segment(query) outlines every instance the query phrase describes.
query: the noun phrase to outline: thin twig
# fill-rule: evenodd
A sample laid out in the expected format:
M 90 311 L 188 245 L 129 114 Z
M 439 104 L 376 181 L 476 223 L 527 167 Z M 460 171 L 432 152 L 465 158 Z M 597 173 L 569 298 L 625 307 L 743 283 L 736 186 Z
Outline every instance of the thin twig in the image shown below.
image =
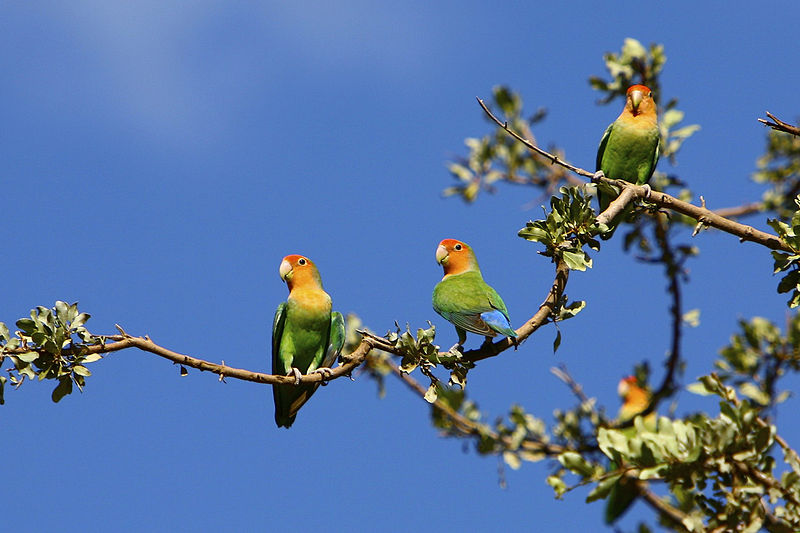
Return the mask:
M 771 122 L 766 119 L 758 118 L 757 120 L 763 124 L 775 130 L 784 132 L 789 133 L 796 136 L 800 136 L 800 128 L 799 128 L 781 120 L 769 112 L 767 110 L 766 115 L 773 121 Z
M 666 518 L 683 531 L 690 531 L 684 524 L 684 520 L 689 517 L 678 509 L 664 501 L 657 495 L 649 489 L 645 483 L 637 480 L 637 487 L 642 498 L 645 502 L 656 510 L 661 516 Z

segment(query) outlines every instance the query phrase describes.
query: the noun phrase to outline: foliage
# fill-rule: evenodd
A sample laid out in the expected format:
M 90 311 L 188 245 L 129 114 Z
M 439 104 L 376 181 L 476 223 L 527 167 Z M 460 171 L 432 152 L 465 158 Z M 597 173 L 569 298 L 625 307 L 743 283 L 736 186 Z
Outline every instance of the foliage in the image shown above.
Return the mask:
M 12 335 L 6 325 L 0 321 L 0 365 L 8 358 L 14 367 L 7 369 L 8 377 L 0 376 L 0 403 L 3 403 L 3 386 L 7 380 L 18 389 L 25 380 L 54 380 L 58 383 L 52 394 L 52 401 L 57 402 L 66 395 L 72 393 L 74 383 L 82 392 L 87 377 L 91 376 L 91 372 L 85 365 L 96 361 L 102 358 L 101 354 L 88 351 L 89 347 L 104 343 L 104 338 L 92 335 L 84 325 L 91 315 L 78 311 L 77 303 L 69 304 L 57 300 L 53 309 L 39 306 L 32 310 L 29 317 L 19 319 L 16 324 L 19 329 Z

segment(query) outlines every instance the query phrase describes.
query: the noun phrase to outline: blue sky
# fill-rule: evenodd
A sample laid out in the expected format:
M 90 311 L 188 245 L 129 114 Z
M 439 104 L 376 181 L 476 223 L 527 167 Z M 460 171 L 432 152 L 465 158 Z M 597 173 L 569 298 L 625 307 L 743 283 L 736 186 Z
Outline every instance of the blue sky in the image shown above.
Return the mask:
M 283 255 L 302 252 L 316 262 L 337 309 L 355 313 L 380 333 L 397 321 L 419 327 L 430 319 L 439 329 L 438 343 L 450 347 L 456 334 L 430 307 L 430 292 L 442 274 L 433 257 L 438 240 L 453 236 L 473 245 L 487 280 L 503 295 L 515 325 L 534 314 L 552 279 L 552 266 L 515 233 L 546 201 L 534 191 L 507 186 L 469 206 L 439 194 L 452 183 L 444 164 L 464 151 L 463 139 L 490 131 L 474 98 L 490 98 L 492 85 L 507 84 L 521 92 L 528 112 L 546 106 L 550 116 L 533 131 L 543 145 L 558 144 L 579 167 L 592 168 L 598 139 L 619 108 L 598 106 L 587 76 L 604 73 L 602 53 L 619 50 L 625 36 L 665 44 L 668 60 L 661 80 L 665 98 L 677 96 L 687 121 L 703 126 L 685 145 L 674 170 L 715 209 L 759 198 L 762 189 L 749 179 L 767 136 L 755 119 L 768 110 L 789 121 L 798 117 L 795 24 L 800 14 L 797 2 L 745 3 L 727 11 L 709 2 L 617 3 L 600 13 L 590 1 L 536 5 L 453 2 L 389 4 L 362 2 L 225 3 L 101 2 L 4 3 L 0 10 L 2 122 L 0 151 L 6 194 L 3 204 L 5 287 L 0 319 L 10 324 L 36 306 L 78 300 L 93 333 L 114 333 L 114 323 L 178 351 L 254 370 L 268 370 L 268 336 L 275 307 L 287 296 L 277 268 Z M 557 502 L 543 480 L 550 470 L 543 462 L 507 472 L 508 489 L 497 486 L 497 462 L 439 438 L 427 421 L 428 406 L 392 380 L 382 401 L 369 379 L 338 380 L 317 393 L 288 432 L 274 427 L 270 388 L 193 372 L 183 379 L 170 363 L 149 354 L 124 350 L 94 364 L 86 391 L 52 404 L 49 384 L 27 383 L 18 391 L 8 390 L 0 412 L 6 432 L 5 493 L 27 530 L 125 531 L 291 529 L 406 531 L 444 528 L 587 531 L 601 528 L 602 504 L 585 505 L 582 489 Z M 659 376 L 669 332 L 665 283 L 658 268 L 637 263 L 613 242 L 595 256 L 595 269 L 572 275 L 567 293 L 589 303 L 580 317 L 563 325 L 564 340 L 557 355 L 552 354 L 553 326 L 544 328 L 517 350 L 478 364 L 467 391 L 494 417 L 516 402 L 549 421 L 554 408 L 573 405 L 573 397 L 548 369 L 563 362 L 591 395 L 616 412 L 616 382 L 646 358 Z M 685 331 L 686 383 L 710 369 L 717 350 L 726 343 L 738 319 L 763 315 L 782 324 L 787 314 L 767 250 L 708 231 L 694 239 L 702 254 L 691 262 L 685 309 L 701 308 L 701 327 Z M 785 438 L 798 444 L 800 432 L 789 419 L 798 399 L 791 398 L 779 415 Z M 681 393 L 678 413 L 717 408 L 713 401 Z M 629 528 L 646 513 L 637 508 L 622 524 Z M 747 221 L 765 229 L 762 216 Z

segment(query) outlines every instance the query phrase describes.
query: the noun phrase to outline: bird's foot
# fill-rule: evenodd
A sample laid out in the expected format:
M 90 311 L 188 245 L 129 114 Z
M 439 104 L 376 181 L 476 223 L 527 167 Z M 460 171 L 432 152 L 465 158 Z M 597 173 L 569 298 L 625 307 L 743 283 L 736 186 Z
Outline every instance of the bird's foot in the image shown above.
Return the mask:
M 493 338 L 491 337 L 485 337 L 485 339 L 480 348 L 480 349 L 484 349 L 488 350 L 493 353 L 497 353 L 497 350 L 493 343 Z
M 644 197 L 645 199 L 649 199 L 652 193 L 652 190 L 648 183 L 646 183 L 641 186 L 645 188 L 645 193 Z
M 312 374 L 317 373 L 322 375 L 322 381 L 319 383 L 323 386 L 327 386 L 329 380 L 332 373 L 332 369 L 327 367 L 322 367 L 313 371 Z
M 514 347 L 515 352 L 518 348 L 519 344 L 519 342 L 516 337 L 509 337 L 509 338 L 514 346 Z
M 462 343 L 458 342 L 452 346 L 448 351 L 457 355 L 463 354 L 463 348 Z
M 290 375 L 294 376 L 294 385 L 296 386 L 300 384 L 300 382 L 302 375 L 301 371 L 297 368 L 296 367 L 292 367 L 290 372 L 286 375 Z
M 592 178 L 592 181 L 595 182 L 599 181 L 601 178 L 605 178 L 605 173 L 601 170 L 597 170 L 599 171 L 596 171 Z

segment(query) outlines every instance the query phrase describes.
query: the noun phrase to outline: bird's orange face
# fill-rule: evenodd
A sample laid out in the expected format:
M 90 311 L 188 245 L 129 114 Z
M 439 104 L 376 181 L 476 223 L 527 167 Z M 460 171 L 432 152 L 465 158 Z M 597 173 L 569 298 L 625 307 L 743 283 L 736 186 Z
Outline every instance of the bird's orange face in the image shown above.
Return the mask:
M 305 256 L 294 254 L 284 257 L 280 264 L 279 273 L 282 280 L 286 282 L 290 290 L 297 285 L 303 285 L 319 277 L 318 272 L 313 262 Z
M 656 106 L 653 97 L 652 91 L 647 87 L 643 85 L 634 85 L 628 88 L 626 98 L 626 108 L 635 116 L 642 114 L 656 113 Z
M 443 266 L 445 275 L 456 274 L 469 270 L 472 266 L 473 256 L 472 250 L 467 244 L 455 239 L 444 239 L 439 244 L 436 251 L 436 261 Z
M 624 378 L 619 382 L 617 391 L 619 396 L 624 399 L 626 399 L 629 393 L 634 386 L 638 388 L 636 376 L 629 376 Z

